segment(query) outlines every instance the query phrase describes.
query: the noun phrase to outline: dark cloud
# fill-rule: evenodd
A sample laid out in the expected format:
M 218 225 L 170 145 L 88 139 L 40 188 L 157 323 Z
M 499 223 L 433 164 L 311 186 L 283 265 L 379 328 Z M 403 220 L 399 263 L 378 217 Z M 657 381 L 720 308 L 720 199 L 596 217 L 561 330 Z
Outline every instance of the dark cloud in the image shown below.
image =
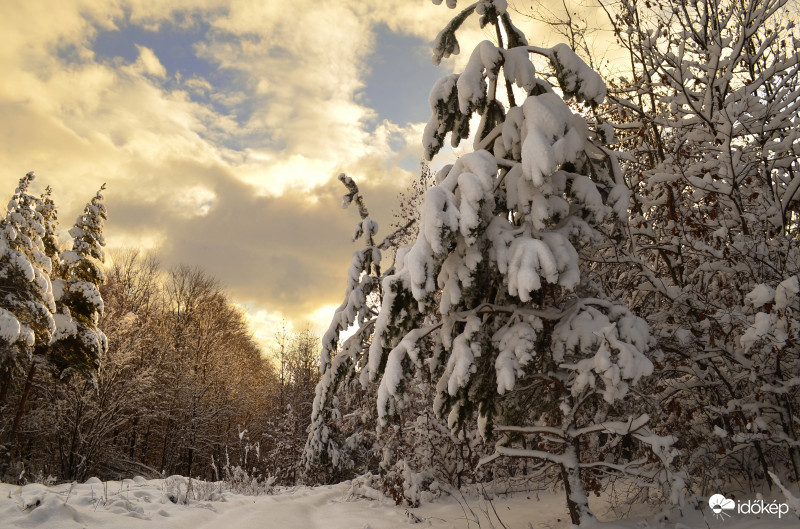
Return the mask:
M 62 227 L 66 230 L 104 181 L 109 217 L 105 232 L 110 247 L 158 245 L 165 266 L 184 263 L 203 267 L 226 284 L 232 296 L 265 323 L 283 315 L 297 322 L 319 316 L 320 308 L 341 302 L 350 255 L 362 244 L 349 241 L 358 212 L 339 208 L 343 189 L 333 171 L 345 170 L 360 183 L 373 215 L 386 231 L 397 191 L 411 174 L 397 166 L 420 153 L 407 143 L 414 128 L 378 120 L 378 114 L 362 100 L 368 58 L 374 53 L 375 23 L 388 23 L 391 31 L 431 37 L 450 14 L 444 8 L 412 6 L 405 0 L 325 4 L 304 0 L 279 8 L 247 2 L 148 2 L 123 11 L 117 4 L 66 0 L 50 6 L 37 2 L 18 2 L 4 11 L 0 27 L 7 41 L 0 53 L 5 75 L 0 81 L 0 160 L 5 172 L 2 192 L 9 198 L 19 177 L 32 169 L 37 172 L 36 193 L 49 183 L 53 188 Z M 378 89 L 369 94 L 376 104 L 399 105 L 398 96 Z M 191 24 L 178 31 L 180 13 L 192 13 Z
M 162 233 L 164 242 L 158 251 L 167 266 L 183 263 L 200 266 L 221 280 L 235 299 L 270 311 L 283 313 L 289 319 L 299 321 L 306 319 L 322 305 L 339 304 L 343 295 L 347 268 L 353 252 L 361 246 L 350 239 L 358 216 L 355 207 L 344 211 L 340 205 L 344 187 L 333 175 L 326 183 L 307 192 L 289 190 L 279 197 L 257 196 L 255 189 L 229 174 L 226 168 L 188 167 L 182 161 L 173 174 L 194 175 L 193 181 L 181 184 L 203 185 L 217 194 L 208 214 L 189 217 L 186 211 L 173 208 L 169 196 L 153 201 L 119 194 L 109 190 L 107 203 L 110 217 L 107 232 L 134 236 L 144 233 Z M 389 226 L 398 188 L 392 183 L 365 180 L 360 183 L 373 217 L 387 230 Z

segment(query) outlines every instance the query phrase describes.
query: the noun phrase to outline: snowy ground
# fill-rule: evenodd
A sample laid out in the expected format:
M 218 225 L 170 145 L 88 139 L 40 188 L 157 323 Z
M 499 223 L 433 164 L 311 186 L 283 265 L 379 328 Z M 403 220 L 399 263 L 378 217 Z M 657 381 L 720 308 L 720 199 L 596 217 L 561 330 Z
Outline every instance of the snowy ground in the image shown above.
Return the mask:
M 390 500 L 372 500 L 351 497 L 349 483 L 312 488 L 302 487 L 275 491 L 272 495 L 248 496 L 225 492 L 220 496 L 218 486 L 193 483 L 194 492 L 210 500 L 191 501 L 186 505 L 174 503 L 169 499 L 185 490 L 186 480 L 177 477 L 166 480 L 146 480 L 142 478 L 104 483 L 92 478 L 84 484 L 48 486 L 33 484 L 22 487 L 0 484 L 0 528 L 74 528 L 148 528 L 296 529 L 384 529 L 410 527 L 457 528 L 500 528 L 514 529 L 570 527 L 561 495 L 522 493 L 496 498 L 491 504 L 473 497 L 466 502 L 448 498 L 413 509 L 395 506 Z M 782 517 L 733 514 L 723 520 L 716 519 L 708 509 L 691 512 L 683 519 L 658 522 L 653 516 L 645 517 L 641 511 L 620 522 L 601 523 L 602 529 L 644 529 L 657 527 L 727 529 L 799 527 L 800 523 L 794 513 Z M 612 517 L 599 503 L 593 507 L 601 517 Z M 493 525 L 487 521 L 486 513 L 490 513 Z

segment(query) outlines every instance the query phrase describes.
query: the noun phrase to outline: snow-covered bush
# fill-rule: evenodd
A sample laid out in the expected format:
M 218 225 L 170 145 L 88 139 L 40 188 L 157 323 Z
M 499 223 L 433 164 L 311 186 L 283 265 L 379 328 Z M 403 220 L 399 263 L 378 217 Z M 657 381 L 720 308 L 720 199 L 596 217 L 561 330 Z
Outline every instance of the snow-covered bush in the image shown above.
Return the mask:
M 163 480 L 163 492 L 165 500 L 175 504 L 188 505 L 192 502 L 207 501 L 225 501 L 220 484 L 208 482 L 178 475 L 174 475 L 168 477 Z
M 238 461 L 231 462 L 229 446 L 225 448 L 225 462 L 220 469 L 212 456 L 211 465 L 214 471 L 215 479 L 221 479 L 224 487 L 233 492 L 245 495 L 257 495 L 270 493 L 277 479 L 277 475 L 266 475 L 262 470 L 266 465 L 274 469 L 281 464 L 273 459 L 282 457 L 277 451 L 270 454 L 266 457 L 262 457 L 260 442 L 251 442 L 247 429 L 238 431 Z M 290 454 L 286 454 L 286 465 L 291 467 L 297 464 Z
M 435 381 L 418 379 L 422 373 L 418 372 L 406 389 L 409 395 L 409 405 L 399 414 L 381 427 L 377 439 L 380 455 L 377 473 L 373 480 L 373 485 L 397 502 L 412 506 L 447 493 L 455 488 L 460 489 L 484 479 L 488 469 L 476 469 L 481 458 L 489 455 L 491 449 L 481 440 L 475 420 L 456 433 L 450 430 L 445 420 L 439 417 L 430 406 L 429 399 L 436 392 Z M 374 408 L 374 400 L 369 404 Z
M 256 496 L 271 493 L 276 480 L 275 476 L 264 477 L 257 473 L 250 472 L 238 465 L 232 466 L 226 465 L 223 469 L 225 474 L 223 482 L 226 489 L 238 494 Z
M 620 164 L 632 198 L 630 228 L 616 233 L 619 242 L 612 252 L 597 255 L 595 274 L 609 296 L 625 299 L 650 324 L 664 357 L 657 365 L 652 390 L 656 422 L 675 434 L 686 456 L 682 460 L 701 490 L 709 493 L 727 481 L 769 481 L 768 468 L 785 468 L 794 480 L 800 479 L 797 408 L 800 404 L 800 350 L 797 339 L 797 276 L 800 271 L 800 138 L 798 44 L 785 0 L 749 0 L 741 2 L 703 0 L 698 2 L 622 3 L 607 6 L 620 43 L 630 52 L 632 71 L 616 84 L 605 111 L 608 122 L 615 121 L 619 144 L 629 153 Z

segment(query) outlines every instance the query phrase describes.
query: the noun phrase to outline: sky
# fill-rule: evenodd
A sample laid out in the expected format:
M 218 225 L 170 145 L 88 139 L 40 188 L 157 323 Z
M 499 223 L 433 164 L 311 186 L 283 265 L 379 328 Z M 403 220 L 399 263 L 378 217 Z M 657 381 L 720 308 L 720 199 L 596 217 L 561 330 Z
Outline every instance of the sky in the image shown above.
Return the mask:
M 284 318 L 293 327 L 323 332 L 344 294 L 346 271 L 353 251 L 360 247 L 350 241 L 358 211 L 340 209 L 343 187 L 335 178 L 341 171 L 356 179 L 384 236 L 388 232 L 398 193 L 420 172 L 422 129 L 430 114 L 426 96 L 437 79 L 463 67 L 475 43 L 493 36 L 472 21 L 459 33 L 463 54 L 434 67 L 430 50 L 432 39 L 457 11 L 424 0 L 62 0 L 5 1 L 0 26 L 4 44 L 0 49 L 0 200 L 9 199 L 19 178 L 29 171 L 36 171 L 35 193 L 50 184 L 65 231 L 103 182 L 109 218 L 104 231 L 109 251 L 135 247 L 157 250 L 166 268 L 181 263 L 200 266 L 221 281 L 235 301 L 246 310 L 255 335 L 267 348 L 278 325 Z M 532 44 L 546 44 L 554 38 L 526 17 L 516 17 Z

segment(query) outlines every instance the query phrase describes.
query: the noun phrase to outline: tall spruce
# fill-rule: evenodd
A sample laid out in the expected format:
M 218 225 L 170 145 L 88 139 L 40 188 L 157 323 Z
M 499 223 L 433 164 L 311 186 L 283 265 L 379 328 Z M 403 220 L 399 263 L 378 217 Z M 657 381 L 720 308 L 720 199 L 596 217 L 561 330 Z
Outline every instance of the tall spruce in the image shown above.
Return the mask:
M 46 355 L 57 327 L 52 314 L 56 308 L 51 281 L 52 265 L 42 238 L 46 235 L 45 221 L 38 209 L 42 201 L 28 193 L 28 189 L 35 176 L 33 172 L 29 172 L 21 180 L 8 206 L 6 217 L 0 224 L 2 235 L 0 242 L 0 290 L 3 294 L 0 309 L 0 346 L 2 354 L 2 386 L 0 390 L 0 402 L 5 403 L 9 387 L 14 376 L 26 369 L 26 380 L 10 428 L 6 428 L 10 417 L 3 417 L 3 433 L 5 438 L 14 439 L 26 406 L 36 371 L 37 360 Z
M 37 203 L 36 209 L 42 218 L 42 225 L 44 229 L 44 233 L 42 239 L 45 255 L 51 259 L 51 266 L 50 277 L 52 282 L 57 278 L 62 277 L 64 273 L 61 263 L 60 254 L 62 250 L 62 245 L 58 238 L 57 230 L 58 224 L 57 208 L 52 198 L 52 188 L 48 185 Z
M 59 374 L 65 375 L 73 371 L 91 377 L 97 368 L 101 355 L 106 351 L 108 346 L 105 334 L 97 326 L 103 311 L 103 301 L 98 287 L 106 280 L 103 267 L 105 239 L 102 234 L 107 211 L 102 201 L 103 185 L 78 218 L 69 232 L 73 239 L 72 250 L 61 252 L 61 258 L 64 268 L 64 279 L 59 285 L 58 313 L 54 314 L 58 328 L 49 358 Z
M 50 279 L 51 263 L 42 239 L 46 232 L 42 215 L 37 211 L 38 199 L 28 193 L 28 187 L 35 177 L 32 171 L 21 179 L 8 206 L 5 218 L 0 219 L 0 361 L 4 374 L 4 393 L 9 375 L 19 369 L 22 361 L 32 357 L 35 349 L 46 347 L 50 342 L 55 329 L 52 313 L 55 309 L 52 287 Z

